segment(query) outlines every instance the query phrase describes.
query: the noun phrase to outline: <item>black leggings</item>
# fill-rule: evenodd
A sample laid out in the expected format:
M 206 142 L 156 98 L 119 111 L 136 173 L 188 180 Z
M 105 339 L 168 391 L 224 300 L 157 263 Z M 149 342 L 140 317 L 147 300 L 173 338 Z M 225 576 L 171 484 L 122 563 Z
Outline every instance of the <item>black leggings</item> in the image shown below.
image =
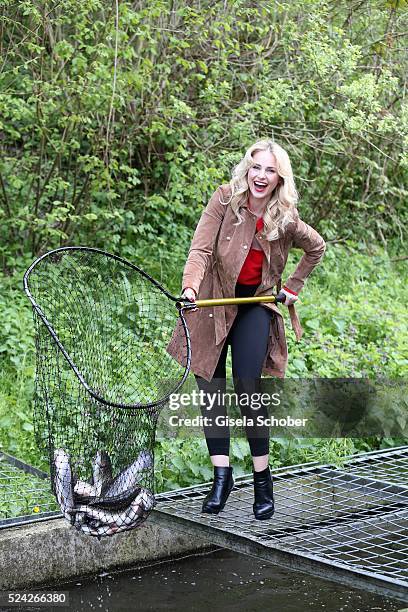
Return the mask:
M 195 376 L 199 390 L 207 394 L 217 394 L 217 399 L 226 392 L 226 363 L 228 347 L 231 344 L 232 358 L 232 369 L 235 392 L 240 399 L 244 393 L 248 399 L 252 393 L 259 393 L 262 368 L 267 351 L 271 316 L 271 311 L 260 305 L 251 305 L 239 306 L 237 314 L 226 340 L 213 376 L 210 382 L 199 376 Z M 266 425 L 256 425 L 256 417 L 260 415 L 265 418 L 268 414 L 265 405 L 254 411 L 243 402 L 239 402 L 242 415 L 255 421 L 254 427 L 246 426 L 246 433 L 252 456 L 262 456 L 269 453 L 269 429 Z M 204 432 L 210 455 L 229 455 L 230 437 L 228 425 L 216 425 L 216 437 L 212 437 L 215 432 L 214 426 L 204 426 Z M 221 416 L 225 419 L 227 414 L 225 404 L 221 401 L 215 401 L 212 409 L 208 410 L 209 402 L 201 406 L 202 415 L 211 418 L 214 424 L 216 416 Z M 257 286 L 242 285 L 236 284 L 235 297 L 249 297 L 255 294 Z

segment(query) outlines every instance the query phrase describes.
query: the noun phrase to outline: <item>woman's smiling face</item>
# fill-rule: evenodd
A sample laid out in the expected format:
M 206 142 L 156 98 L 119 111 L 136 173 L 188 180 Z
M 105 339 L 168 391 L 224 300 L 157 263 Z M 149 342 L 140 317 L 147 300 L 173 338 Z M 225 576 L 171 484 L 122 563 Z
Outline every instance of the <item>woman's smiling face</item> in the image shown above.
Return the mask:
M 247 177 L 250 194 L 250 198 L 260 203 L 262 201 L 267 202 L 279 182 L 279 176 L 277 170 L 277 164 L 275 156 L 269 151 L 260 150 L 255 152 L 252 156 L 255 164 L 249 169 Z

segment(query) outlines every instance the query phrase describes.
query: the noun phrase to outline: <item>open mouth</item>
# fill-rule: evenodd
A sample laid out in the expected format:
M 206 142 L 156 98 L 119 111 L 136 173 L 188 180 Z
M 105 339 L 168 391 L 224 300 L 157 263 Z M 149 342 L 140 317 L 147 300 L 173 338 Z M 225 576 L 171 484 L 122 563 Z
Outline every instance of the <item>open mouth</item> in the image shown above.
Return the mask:
M 261 192 L 265 190 L 267 187 L 267 183 L 265 183 L 258 181 L 254 181 L 253 184 L 257 192 Z

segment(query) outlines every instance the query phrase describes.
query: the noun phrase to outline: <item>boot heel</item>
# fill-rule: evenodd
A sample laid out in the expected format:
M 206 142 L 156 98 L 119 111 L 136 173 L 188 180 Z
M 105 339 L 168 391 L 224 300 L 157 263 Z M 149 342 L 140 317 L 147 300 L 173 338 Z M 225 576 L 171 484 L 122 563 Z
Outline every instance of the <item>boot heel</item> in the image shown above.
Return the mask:
M 214 466 L 214 478 L 211 490 L 204 499 L 202 507 L 202 513 L 217 514 L 224 508 L 229 495 L 234 485 L 234 480 L 232 474 L 232 467 L 218 467 Z

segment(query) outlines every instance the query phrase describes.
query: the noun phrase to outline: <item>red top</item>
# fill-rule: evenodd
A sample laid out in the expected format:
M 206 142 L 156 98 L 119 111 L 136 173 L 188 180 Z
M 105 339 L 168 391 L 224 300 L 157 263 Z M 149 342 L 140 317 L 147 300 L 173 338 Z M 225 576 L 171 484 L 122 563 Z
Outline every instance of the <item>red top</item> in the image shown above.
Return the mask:
M 262 269 L 264 254 L 263 250 L 251 248 L 248 253 L 237 280 L 238 284 L 249 285 L 253 285 L 260 284 L 262 279 Z M 262 217 L 257 220 L 256 227 L 257 231 L 261 231 L 264 225 Z

